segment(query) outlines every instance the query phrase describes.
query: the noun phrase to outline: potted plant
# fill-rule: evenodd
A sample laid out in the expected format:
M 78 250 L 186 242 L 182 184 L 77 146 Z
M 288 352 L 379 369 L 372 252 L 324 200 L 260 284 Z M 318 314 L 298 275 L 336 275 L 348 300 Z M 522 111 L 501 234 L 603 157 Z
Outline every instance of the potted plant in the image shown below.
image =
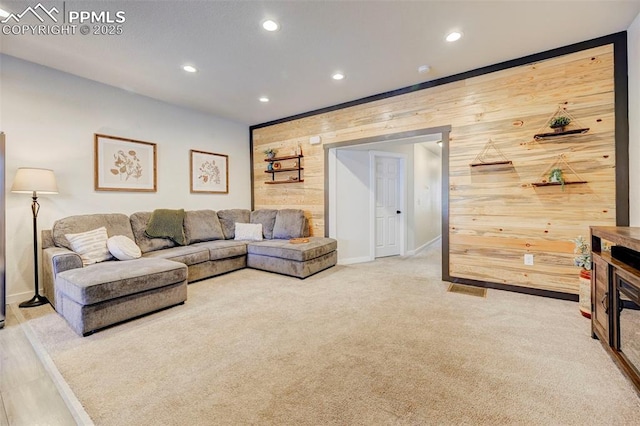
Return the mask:
M 566 116 L 557 116 L 552 119 L 549 126 L 553 129 L 554 129 L 556 133 L 559 133 L 564 131 L 566 126 L 571 122 L 570 118 Z
M 574 254 L 577 254 L 574 258 L 574 265 L 581 268 L 579 277 L 580 281 L 579 294 L 579 306 L 581 314 L 587 318 L 591 318 L 591 272 L 592 262 L 590 245 L 581 235 L 572 241 L 575 243 Z
M 277 151 L 271 148 L 267 148 L 264 152 L 264 153 L 268 159 L 270 159 L 274 158 L 277 152 Z
M 549 182 L 552 183 L 560 183 L 562 187 L 563 191 L 565 182 L 563 172 L 561 168 L 553 168 L 549 173 Z

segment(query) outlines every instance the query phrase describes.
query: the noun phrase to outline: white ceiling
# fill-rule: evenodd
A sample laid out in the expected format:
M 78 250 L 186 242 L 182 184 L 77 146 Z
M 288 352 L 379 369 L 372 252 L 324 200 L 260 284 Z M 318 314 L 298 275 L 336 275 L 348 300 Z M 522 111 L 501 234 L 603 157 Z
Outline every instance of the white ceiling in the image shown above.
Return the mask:
M 247 124 L 257 124 L 361 98 L 625 30 L 640 12 L 640 0 L 621 1 L 303 1 L 67 1 L 43 1 L 44 6 L 56 5 L 67 10 L 124 11 L 126 18 L 122 35 L 24 36 L 0 35 L 0 52 L 164 101 L 229 118 Z M 0 8 L 17 13 L 38 1 L 0 1 Z M 281 29 L 274 33 L 265 32 L 260 25 L 268 17 L 281 23 Z M 464 38 L 454 43 L 444 42 L 445 34 L 456 29 L 464 32 Z M 190 62 L 200 69 L 197 74 L 187 74 L 180 67 Z M 344 81 L 332 81 L 331 76 L 338 69 L 348 75 Z M 428 74 L 420 74 L 416 68 L 425 63 L 432 67 Z M 267 105 L 257 101 L 264 94 L 272 100 Z

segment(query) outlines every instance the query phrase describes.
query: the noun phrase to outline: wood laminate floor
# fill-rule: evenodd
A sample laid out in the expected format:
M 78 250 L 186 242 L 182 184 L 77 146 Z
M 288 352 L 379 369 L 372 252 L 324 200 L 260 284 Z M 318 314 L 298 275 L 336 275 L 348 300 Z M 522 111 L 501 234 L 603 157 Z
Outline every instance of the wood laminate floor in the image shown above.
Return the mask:
M 63 425 L 73 425 L 77 424 L 50 376 L 37 355 L 13 311 L 11 306 L 7 306 L 7 315 L 4 328 L 0 330 L 0 426 Z

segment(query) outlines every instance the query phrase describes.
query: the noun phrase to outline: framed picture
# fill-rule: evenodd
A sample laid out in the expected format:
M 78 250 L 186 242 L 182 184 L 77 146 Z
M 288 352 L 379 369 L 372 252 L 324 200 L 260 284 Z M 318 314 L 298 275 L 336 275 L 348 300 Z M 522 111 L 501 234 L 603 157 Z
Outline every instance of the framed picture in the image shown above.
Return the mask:
M 228 155 L 213 153 L 195 150 L 190 150 L 190 187 L 191 193 L 228 193 Z
M 94 134 L 95 164 L 94 179 L 95 191 L 132 191 L 157 192 L 157 180 L 156 171 L 157 163 L 156 144 L 152 143 L 99 134 Z

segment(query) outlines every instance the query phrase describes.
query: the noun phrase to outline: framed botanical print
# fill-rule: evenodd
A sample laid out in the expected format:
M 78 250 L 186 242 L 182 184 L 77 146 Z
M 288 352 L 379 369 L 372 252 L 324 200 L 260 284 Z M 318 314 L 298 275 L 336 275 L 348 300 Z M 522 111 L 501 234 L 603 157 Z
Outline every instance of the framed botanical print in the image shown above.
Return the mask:
M 94 157 L 95 161 L 94 176 L 94 186 L 96 191 L 132 191 L 157 192 L 157 178 L 156 174 L 157 162 L 156 144 L 152 143 L 100 134 L 94 134 Z
M 227 194 L 229 192 L 228 175 L 228 155 L 207 152 L 195 150 L 190 150 L 190 187 L 191 193 L 223 193 Z

